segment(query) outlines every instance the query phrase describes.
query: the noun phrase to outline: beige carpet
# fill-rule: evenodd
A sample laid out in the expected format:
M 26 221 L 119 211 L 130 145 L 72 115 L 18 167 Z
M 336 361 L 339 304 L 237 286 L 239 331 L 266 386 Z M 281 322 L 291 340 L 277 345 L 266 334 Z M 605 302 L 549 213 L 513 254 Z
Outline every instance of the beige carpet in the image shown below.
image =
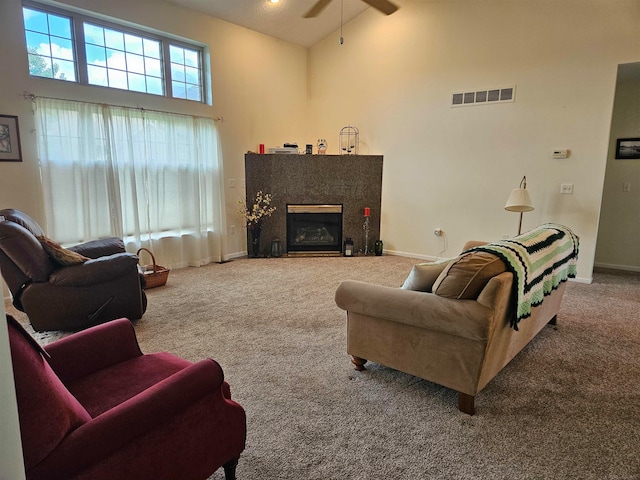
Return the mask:
M 205 267 L 172 271 L 167 286 L 149 290 L 149 311 L 135 324 L 143 352 L 169 351 L 193 361 L 209 356 L 221 362 L 235 399 L 246 408 L 248 427 L 247 448 L 239 463 L 238 478 L 246 480 L 361 479 L 640 479 L 640 346 L 640 277 L 597 274 L 593 285 L 569 283 L 556 329 L 547 326 L 476 398 L 477 415 L 471 417 L 456 410 L 456 392 L 372 363 L 366 372 L 354 372 L 346 354 L 345 313 L 336 307 L 332 297 L 340 281 L 349 278 L 396 286 L 401 284 L 415 260 L 399 257 L 385 257 L 245 259 Z M 54 332 L 39 337 L 45 343 L 60 335 Z M 222 470 L 210 478 L 223 479 Z

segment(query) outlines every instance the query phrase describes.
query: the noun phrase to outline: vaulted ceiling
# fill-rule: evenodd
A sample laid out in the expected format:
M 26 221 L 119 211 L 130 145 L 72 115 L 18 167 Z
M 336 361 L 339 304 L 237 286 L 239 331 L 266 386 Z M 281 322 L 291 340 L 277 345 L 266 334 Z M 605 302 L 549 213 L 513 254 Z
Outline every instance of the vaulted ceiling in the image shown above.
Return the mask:
M 273 3 L 269 0 L 166 0 L 172 3 L 208 14 L 237 25 L 289 42 L 306 47 L 311 47 L 332 33 L 340 29 L 341 19 L 345 23 L 354 18 L 365 10 L 370 7 L 361 0 L 333 0 L 316 18 L 303 18 L 304 14 L 315 4 L 317 0 L 281 0 L 277 3 Z

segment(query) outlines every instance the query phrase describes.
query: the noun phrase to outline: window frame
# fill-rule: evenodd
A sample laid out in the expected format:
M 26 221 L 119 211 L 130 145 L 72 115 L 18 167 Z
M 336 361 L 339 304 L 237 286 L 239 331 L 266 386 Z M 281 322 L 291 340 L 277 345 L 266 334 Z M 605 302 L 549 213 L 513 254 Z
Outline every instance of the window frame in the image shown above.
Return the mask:
M 108 20 L 100 16 L 94 16 L 87 12 L 74 9 L 67 9 L 31 0 L 22 0 L 21 7 L 70 18 L 71 24 L 72 45 L 75 65 L 76 81 L 29 74 L 33 78 L 63 81 L 67 83 L 132 92 L 178 100 L 184 100 L 204 104 L 208 104 L 208 63 L 206 59 L 206 46 L 174 37 L 166 33 L 159 33 L 138 25 L 134 26 L 124 22 L 119 24 L 117 20 Z M 163 94 L 145 92 L 128 88 L 120 88 L 89 83 L 84 28 L 86 22 L 102 28 L 112 29 L 127 34 L 160 42 Z M 199 63 L 199 79 L 200 100 L 192 99 L 187 96 L 183 97 L 174 97 L 170 50 L 171 46 L 197 51 Z M 25 53 L 28 59 L 29 52 L 26 40 L 26 31 L 23 19 L 22 26 L 23 36 L 25 43 Z M 127 70 L 126 73 L 135 73 Z

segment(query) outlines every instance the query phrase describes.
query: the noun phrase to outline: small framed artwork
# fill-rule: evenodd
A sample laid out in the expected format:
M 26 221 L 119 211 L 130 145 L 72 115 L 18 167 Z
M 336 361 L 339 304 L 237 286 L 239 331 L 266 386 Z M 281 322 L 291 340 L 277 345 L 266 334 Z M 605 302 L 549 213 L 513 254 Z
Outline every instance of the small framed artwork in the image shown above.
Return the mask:
M 0 161 L 7 161 L 20 162 L 22 161 L 20 141 L 18 121 L 18 116 L 0 115 Z
M 616 147 L 616 159 L 640 159 L 640 138 L 622 138 L 617 140 Z

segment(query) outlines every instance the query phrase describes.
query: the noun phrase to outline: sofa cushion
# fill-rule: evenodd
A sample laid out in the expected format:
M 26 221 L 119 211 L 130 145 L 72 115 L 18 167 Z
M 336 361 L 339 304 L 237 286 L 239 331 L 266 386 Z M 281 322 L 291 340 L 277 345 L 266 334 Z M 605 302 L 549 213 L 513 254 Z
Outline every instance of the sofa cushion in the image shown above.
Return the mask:
M 462 254 L 446 266 L 436 280 L 432 288 L 433 293 L 443 297 L 457 299 L 476 299 L 491 278 L 508 270 L 503 261 L 497 256 L 487 252 L 478 251 Z
M 190 366 L 191 362 L 166 352 L 159 352 L 151 354 L 141 355 L 103 368 L 86 376 L 70 381 L 67 385 L 69 390 L 93 418 L 117 406 L 174 374 Z
M 112 255 L 116 253 L 124 253 L 126 250 L 122 239 L 115 237 L 111 237 L 90 241 L 77 245 L 71 246 L 67 249 L 90 258 L 97 258 Z
M 60 265 L 65 266 L 75 265 L 83 263 L 90 259 L 76 252 L 67 249 L 61 246 L 61 245 L 45 236 L 37 236 L 38 239 L 47 253 L 54 262 Z
M 431 292 L 433 284 L 441 273 L 449 264 L 451 260 L 446 260 L 444 261 L 426 263 L 422 263 L 414 265 L 411 271 L 401 288 L 409 290 L 427 292 Z

